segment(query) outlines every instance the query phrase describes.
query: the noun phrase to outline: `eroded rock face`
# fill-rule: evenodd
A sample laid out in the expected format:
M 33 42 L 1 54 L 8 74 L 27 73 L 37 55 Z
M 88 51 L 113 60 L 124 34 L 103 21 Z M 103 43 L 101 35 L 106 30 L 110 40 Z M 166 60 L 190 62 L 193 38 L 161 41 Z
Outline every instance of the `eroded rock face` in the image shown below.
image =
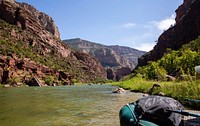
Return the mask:
M 16 3 L 15 0 L 0 0 L 0 4 L 3 4 L 0 6 L 3 6 L 3 9 L 1 9 L 1 18 L 2 18 L 9 22 L 13 24 L 16 23 L 21 23 L 17 25 L 21 25 L 23 27 L 27 27 L 22 25 L 26 25 L 26 18 L 30 18 L 32 16 L 35 21 L 45 28 L 45 30 L 46 30 L 53 34 L 55 37 L 60 38 L 60 34 L 57 27 L 54 22 L 52 18 L 44 13 L 41 12 L 37 10 L 37 9 L 30 5 L 25 3 Z M 9 10 L 10 15 L 6 15 Z M 30 14 L 31 15 L 26 15 L 26 13 Z M 2 14 L 3 12 L 4 14 L 4 15 Z M 26 16 L 28 17 L 23 17 Z M 10 20 L 13 19 L 15 20 Z M 22 19 L 23 18 L 25 19 Z
M 171 48 L 173 50 L 177 50 L 182 47 L 182 45 L 186 44 L 195 39 L 200 35 L 200 14 L 199 16 L 200 8 L 200 1 L 198 0 L 184 0 L 184 2 L 176 11 L 177 16 L 176 19 L 176 24 L 172 27 L 167 30 L 158 38 L 158 42 L 152 51 L 140 58 L 139 57 L 138 63 L 139 61 L 139 66 L 143 66 L 147 64 L 148 61 L 155 61 L 159 59 L 163 56 L 166 51 L 167 48 Z
M 128 67 L 120 67 L 122 68 L 114 69 L 109 68 L 106 70 L 107 74 L 107 79 L 111 80 L 115 80 L 118 81 L 123 78 L 123 77 L 128 75 L 131 74 L 132 70 Z
M 40 78 L 44 82 L 47 77 L 47 81 L 52 82 L 51 77 L 48 81 L 48 76 L 52 76 L 56 78 L 61 78 L 52 85 L 58 85 L 63 84 L 61 81 L 64 81 L 64 86 L 65 85 L 70 85 L 73 79 L 79 82 L 92 82 L 99 78 L 106 79 L 106 72 L 100 63 L 94 58 L 86 54 L 72 51 L 69 47 L 61 42 L 59 32 L 51 17 L 45 14 L 40 12 L 32 6 L 25 3 L 18 3 L 14 1 L 4 0 L 0 0 L 0 42 L 4 43 L 8 41 L 12 43 L 21 43 L 15 45 L 21 46 L 24 48 L 28 48 L 35 55 L 42 57 L 44 60 L 44 62 L 51 57 L 59 60 L 57 65 L 62 62 L 61 70 L 65 70 L 63 73 L 59 71 L 52 68 L 41 64 L 36 60 L 29 58 L 21 58 L 20 52 L 15 52 L 14 50 L 11 52 L 16 54 L 9 54 L 2 49 L 0 49 L 0 82 L 5 84 L 11 81 L 18 81 L 28 83 L 32 79 L 28 76 Z M 0 46 L 1 48 L 5 48 L 10 45 L 7 44 Z M 63 65 L 65 61 L 67 65 Z M 6 69 L 9 69 L 6 74 Z M 25 55 L 22 53 L 23 57 Z M 68 70 L 66 73 L 66 68 Z M 1 52 L 5 52 L 4 54 Z M 6 56 L 3 55 L 6 54 Z
M 182 20 L 184 16 L 188 13 L 191 6 L 196 0 L 184 0 L 184 3 L 181 5 L 180 5 L 176 11 L 176 19 L 175 17 L 176 22 L 178 22 Z
M 121 68 L 116 70 L 115 77 L 116 75 L 116 80 L 118 81 L 123 77 L 128 75 L 131 74 L 131 69 L 128 67 L 123 67 Z
M 74 54 L 77 59 L 83 63 L 83 66 L 76 66 L 79 67 L 79 68 L 84 70 L 86 75 L 88 75 L 86 74 L 90 75 L 90 78 L 94 80 L 98 78 L 95 77 L 104 78 L 105 80 L 106 76 L 106 72 L 105 70 L 100 63 L 101 62 L 96 61 L 98 60 L 85 53 L 77 52 L 74 53 Z
M 15 2 L 15 0 L 0 0 L 0 4 L 3 2 L 9 2 L 14 4 Z
M 66 44 L 70 46 L 70 47 L 83 52 L 89 54 L 97 59 L 107 71 L 107 79 L 116 80 L 120 80 L 122 77 L 131 73 L 131 70 L 133 70 L 137 64 L 138 58 L 139 57 L 146 53 L 147 52 L 137 50 L 132 48 L 120 46 L 108 46 L 92 42 L 85 40 L 79 39 L 81 38 L 75 38 L 77 39 L 64 40 L 62 41 Z
M 60 34 L 59 31 L 52 18 L 44 13 L 41 12 L 37 10 L 37 9 L 30 5 L 25 3 L 17 3 L 19 4 L 19 8 L 20 7 L 27 11 L 38 20 L 38 24 L 39 22 L 43 27 L 44 25 L 44 28 L 55 36 L 55 37 L 60 38 Z
M 74 77 L 69 73 L 68 73 L 61 71 L 56 71 L 44 65 L 42 65 L 31 60 L 27 58 L 23 59 L 21 59 L 17 57 L 4 56 L 0 55 L 0 84 L 6 84 L 12 86 L 21 86 L 18 84 L 22 84 L 23 83 L 28 85 L 29 86 L 45 86 L 48 84 L 46 84 L 42 81 L 43 82 L 39 81 L 43 78 L 46 78 L 46 74 L 48 76 L 52 76 L 55 78 L 59 78 L 58 81 L 60 81 L 64 82 L 64 85 L 71 85 L 73 84 L 71 80 Z M 57 85 L 56 82 L 53 82 L 53 85 L 56 85 Z M 47 85 L 49 86 L 53 86 L 52 85 Z M 17 80 L 14 79 L 18 78 L 17 79 Z M 17 81 L 18 79 L 18 83 Z
M 58 30 L 51 17 L 45 14 L 40 12 L 32 6 L 25 3 L 17 3 L 14 1 L 4 0 L 0 0 L 0 42 L 10 42 L 19 46 L 30 49 L 31 52 L 35 55 L 40 56 L 44 58 L 44 62 L 50 57 L 63 62 L 62 67 L 60 63 L 61 70 L 69 70 L 69 73 L 65 72 L 61 78 L 61 81 L 65 81 L 64 85 L 68 85 L 71 84 L 71 79 L 76 78 L 78 82 L 90 82 L 100 78 L 106 79 L 106 72 L 99 62 L 94 58 L 88 55 L 72 51 L 69 47 L 65 45 L 61 42 L 60 37 Z M 14 56 L 15 54 L 8 54 L 4 49 L 0 50 L 0 83 L 5 83 L 5 85 L 8 81 L 15 81 L 16 78 L 21 78 L 25 83 L 32 78 L 30 78 L 24 75 L 24 79 L 21 75 L 25 74 L 36 77 L 45 81 L 45 76 L 54 76 L 59 78 L 59 71 L 44 65 L 43 65 L 36 60 L 19 56 L 17 56 L 19 52 L 11 51 L 17 54 Z M 2 45 L 1 48 L 7 47 L 10 45 Z M 9 69 L 8 74 L 4 73 L 8 69 Z M 54 85 L 60 85 L 60 82 L 59 82 Z M 65 60 L 67 65 L 64 65 Z M 88 76 L 82 76 L 86 74 Z M 46 80 L 49 81 L 53 80 Z
M 98 59 L 102 65 L 106 68 L 108 67 L 111 68 L 115 68 L 128 67 L 133 70 L 137 64 L 138 58 L 139 57 L 145 54 L 147 52 L 137 50 L 132 48 L 120 46 L 108 46 L 92 42 L 78 38 L 74 38 L 76 39 L 63 40 L 64 43 L 70 46 L 70 47 L 83 52 L 91 55 Z
M 15 3 L 13 0 L 12 2 L 5 0 L 3 0 L 0 5 L 0 18 L 11 24 L 14 24 L 21 28 L 25 30 L 25 29 L 33 34 L 34 37 L 31 37 L 35 39 L 29 40 L 27 41 L 33 41 L 33 43 L 43 47 L 43 53 L 47 53 L 50 51 L 49 50 L 46 45 L 48 44 L 50 46 L 57 49 L 58 53 L 60 53 L 62 57 L 67 57 L 70 55 L 71 51 L 67 46 L 65 46 L 61 43 L 60 36 L 58 29 L 54 23 L 54 20 L 53 22 L 52 18 L 45 14 L 40 12 L 32 6 L 24 3 Z M 22 36 L 24 40 L 27 39 L 27 36 Z

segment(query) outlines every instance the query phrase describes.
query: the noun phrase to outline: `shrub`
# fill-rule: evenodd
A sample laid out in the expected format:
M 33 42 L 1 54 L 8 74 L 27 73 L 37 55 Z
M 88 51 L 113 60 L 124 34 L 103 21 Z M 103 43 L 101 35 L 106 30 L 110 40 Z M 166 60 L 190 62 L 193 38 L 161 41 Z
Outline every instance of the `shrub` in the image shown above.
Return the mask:
M 149 63 L 150 64 L 146 67 L 145 68 L 144 73 L 145 71 L 144 75 L 146 79 L 152 79 L 165 80 L 166 71 L 163 67 L 158 65 L 158 63 L 154 62 L 153 62 Z
M 53 76 L 49 76 L 44 79 L 46 80 L 44 80 L 47 85 L 52 85 L 54 80 L 54 77 Z

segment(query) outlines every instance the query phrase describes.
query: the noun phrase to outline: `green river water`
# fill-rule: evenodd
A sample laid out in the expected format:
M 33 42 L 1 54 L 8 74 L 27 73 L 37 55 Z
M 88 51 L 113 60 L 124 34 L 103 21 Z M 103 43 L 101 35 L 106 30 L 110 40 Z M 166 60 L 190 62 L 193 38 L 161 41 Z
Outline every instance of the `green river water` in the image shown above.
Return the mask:
M 127 103 L 134 101 L 141 97 L 142 94 L 135 93 L 115 94 L 111 93 L 116 87 L 109 85 L 84 85 L 82 86 L 75 86 L 41 87 L 35 87 L 13 88 L 0 88 L 0 126 L 119 126 L 119 111 L 121 107 Z

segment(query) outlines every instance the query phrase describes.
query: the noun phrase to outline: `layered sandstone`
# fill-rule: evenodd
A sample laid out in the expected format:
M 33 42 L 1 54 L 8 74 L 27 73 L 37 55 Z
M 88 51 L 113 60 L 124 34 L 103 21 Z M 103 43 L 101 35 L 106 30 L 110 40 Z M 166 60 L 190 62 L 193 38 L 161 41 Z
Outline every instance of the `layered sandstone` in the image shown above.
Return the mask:
M 60 39 L 59 31 L 51 17 L 39 11 L 32 6 L 25 3 L 18 3 L 13 0 L 1 0 L 0 3 L 0 67 L 0 83 L 7 84 L 8 80 L 12 80 L 16 78 L 21 78 L 20 74 L 22 71 L 28 75 L 33 77 L 34 83 L 38 80 L 44 81 L 45 77 L 52 76 L 55 78 L 60 79 L 59 81 L 65 81 L 61 84 L 70 84 L 72 79 L 78 82 L 92 82 L 100 78 L 105 79 L 106 77 L 106 72 L 99 62 L 95 59 L 91 57 L 86 54 L 81 53 L 72 51 L 69 47 L 63 44 Z M 67 71 L 66 75 L 59 75 L 61 69 Z M 55 65 L 51 63 L 50 64 L 46 63 L 51 61 L 56 62 Z M 8 55 L 16 55 L 16 58 L 14 58 Z M 11 62 L 7 62 L 6 59 L 12 59 Z M 18 50 L 16 46 L 20 46 Z M 29 49 L 30 53 L 26 51 Z M 12 67 L 8 65 L 11 63 Z M 58 68 L 55 68 L 56 64 Z M 23 48 L 26 50 L 24 52 Z M 28 61 L 24 59 L 29 59 Z M 43 65 L 45 64 L 50 66 Z M 40 60 L 36 59 L 39 58 Z
M 21 28 L 25 30 L 25 29 L 34 34 L 35 38 L 37 38 L 37 43 L 39 43 L 42 45 L 48 44 L 53 47 L 58 49 L 58 51 L 61 55 L 65 57 L 69 56 L 70 52 L 71 52 L 69 48 L 64 47 L 62 43 L 60 42 L 60 38 L 58 30 L 53 21 L 50 17 L 45 14 L 40 12 L 30 5 L 23 3 L 15 3 L 5 0 L 3 0 L 1 4 L 0 5 L 0 18 L 8 22 L 9 23 L 14 24 Z M 45 49 L 45 45 L 43 50 L 47 50 L 49 49 Z

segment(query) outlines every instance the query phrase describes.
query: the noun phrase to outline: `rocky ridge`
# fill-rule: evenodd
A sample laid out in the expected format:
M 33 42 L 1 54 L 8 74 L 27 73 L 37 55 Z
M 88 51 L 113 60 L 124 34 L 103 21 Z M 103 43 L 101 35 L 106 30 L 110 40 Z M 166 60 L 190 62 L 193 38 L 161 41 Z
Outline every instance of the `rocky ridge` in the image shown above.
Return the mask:
M 176 24 L 172 27 L 165 31 L 159 36 L 158 41 L 156 45 L 153 50 L 149 52 L 138 60 L 139 64 L 139 66 L 143 66 L 148 64 L 146 63 L 149 61 L 156 61 L 162 57 L 167 50 L 169 48 L 173 50 L 177 50 L 181 48 L 183 46 L 182 45 L 186 44 L 195 39 L 200 35 L 200 14 L 199 16 L 200 8 L 200 1 L 198 0 L 184 0 L 183 4 L 181 6 L 180 5 L 176 11 L 176 16 L 175 21 L 176 19 Z
M 94 58 L 86 54 L 81 53 L 72 51 L 69 47 L 65 45 L 61 42 L 59 32 L 51 17 L 39 11 L 32 6 L 25 3 L 18 3 L 13 0 L 0 0 L 0 65 L 0 84 L 6 84 L 10 82 L 20 83 L 24 83 L 23 78 L 29 77 L 31 81 L 34 76 L 36 82 L 41 81 L 42 85 L 51 85 L 46 83 L 49 81 L 56 82 L 53 84 L 71 84 L 75 82 L 83 82 L 87 83 L 92 82 L 100 78 L 105 79 L 106 77 L 106 72 L 99 62 Z M 19 67 L 18 64 L 22 64 L 23 68 Z M 29 64 L 27 68 L 25 64 Z M 44 68 L 45 69 L 49 72 L 45 72 Z M 12 65 L 9 63 L 12 62 Z M 9 72 L 9 76 L 7 75 Z M 62 77 L 60 77 L 62 73 Z
M 114 51 L 117 55 L 121 56 L 126 59 L 127 59 L 129 64 L 132 64 L 132 66 L 130 65 L 128 66 L 132 69 L 133 69 L 137 66 L 138 62 L 138 58 L 147 53 L 144 51 L 142 51 L 128 47 L 115 45 L 116 46 L 106 46 L 109 48 L 113 50 L 114 50 Z M 127 62 L 123 63 L 126 64 L 126 63 Z
M 63 40 L 63 44 L 64 43 L 74 49 L 91 55 L 97 59 L 99 60 L 103 67 L 107 69 L 107 78 L 110 79 L 114 80 L 118 80 L 122 77 L 131 73 L 131 72 L 137 65 L 138 58 L 146 53 L 147 52 L 141 51 L 127 47 L 119 46 L 108 46 L 85 40 L 78 38 L 74 38 L 76 39 Z
M 132 69 L 134 69 L 137 65 L 137 58 L 145 54 L 147 52 L 137 50 L 129 47 L 119 46 L 118 45 L 112 46 L 108 46 L 85 40 L 78 38 L 76 38 L 74 39 L 63 40 L 63 44 L 64 43 L 74 49 L 91 55 L 97 58 L 101 63 L 104 67 L 113 68 L 128 67 Z
M 33 6 L 23 3 L 18 3 L 11 1 L 13 2 L 11 2 L 7 0 L 1 0 L 0 14 L 0 18 L 11 24 L 17 25 L 19 27 L 25 30 L 25 29 L 28 30 L 34 34 L 35 35 L 31 37 L 33 38 L 37 38 L 37 43 L 38 43 L 42 44 L 44 48 L 43 50 L 49 51 L 44 45 L 47 44 L 52 47 L 55 48 L 57 48 L 59 53 L 63 56 L 66 57 L 70 54 L 71 51 L 62 45 L 62 43 L 60 43 L 60 37 L 58 37 L 58 33 L 55 31 L 59 31 L 58 30 L 56 26 L 51 32 L 46 29 L 47 25 L 46 26 L 41 22 L 51 22 L 52 26 L 55 26 L 53 20 L 49 20 L 47 19 L 52 19 L 48 16 L 40 12 L 33 7 Z M 40 14 L 41 15 L 45 15 L 47 16 L 41 17 L 39 21 L 39 12 Z M 33 43 L 36 43 L 36 42 L 33 41 Z M 52 33 L 57 33 L 55 34 Z
M 30 5 L 26 3 L 18 3 L 21 8 L 23 8 L 29 12 L 27 13 L 29 13 L 35 17 L 39 22 L 43 27 L 44 25 L 45 30 L 46 30 L 53 34 L 55 37 L 60 38 L 60 34 L 59 31 L 52 18 L 44 13 L 43 13 L 39 11 L 31 5 Z

